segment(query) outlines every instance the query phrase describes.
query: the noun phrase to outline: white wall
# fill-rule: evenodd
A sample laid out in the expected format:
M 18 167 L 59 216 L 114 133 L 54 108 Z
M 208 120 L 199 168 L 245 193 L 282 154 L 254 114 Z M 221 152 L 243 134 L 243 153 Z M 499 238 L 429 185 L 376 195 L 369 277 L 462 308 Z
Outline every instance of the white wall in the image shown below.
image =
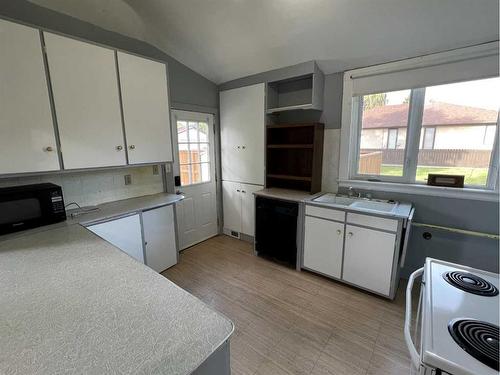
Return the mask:
M 27 177 L 23 177 L 4 179 L 0 179 L 0 187 L 38 183 L 47 182 L 52 182 L 62 187 L 65 204 L 75 202 L 82 206 L 86 206 L 99 204 L 107 202 L 163 192 L 163 181 L 160 168 L 159 167 L 160 175 L 153 175 L 153 166 L 101 170 L 59 174 L 53 174 Z M 132 185 L 125 185 L 124 178 L 127 174 L 131 174 L 132 180 Z

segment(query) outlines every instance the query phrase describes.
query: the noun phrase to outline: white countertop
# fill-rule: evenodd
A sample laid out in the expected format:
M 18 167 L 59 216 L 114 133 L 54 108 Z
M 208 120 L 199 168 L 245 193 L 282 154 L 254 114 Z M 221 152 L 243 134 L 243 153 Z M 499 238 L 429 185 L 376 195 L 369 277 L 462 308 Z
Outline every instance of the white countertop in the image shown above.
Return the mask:
M 171 203 L 172 195 L 164 194 L 105 204 L 100 212 L 81 216 L 63 225 L 39 232 L 27 231 L 21 235 L 0 242 L 0 338 L 0 373 L 13 374 L 45 374 L 64 373 L 97 374 L 117 373 L 124 374 L 189 374 L 226 341 L 233 331 L 232 322 L 148 267 L 138 262 L 80 225 L 70 225 L 74 223 L 105 219 Z

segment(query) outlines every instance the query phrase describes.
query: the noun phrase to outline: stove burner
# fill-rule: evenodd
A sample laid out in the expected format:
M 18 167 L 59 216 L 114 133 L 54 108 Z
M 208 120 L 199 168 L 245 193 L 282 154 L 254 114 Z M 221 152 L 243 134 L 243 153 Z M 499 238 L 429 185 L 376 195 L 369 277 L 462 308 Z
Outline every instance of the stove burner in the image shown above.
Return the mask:
M 450 284 L 460 289 L 477 295 L 486 296 L 495 296 L 499 294 L 498 289 L 494 285 L 480 277 L 473 274 L 459 271 L 451 271 L 443 274 L 443 278 Z
M 499 369 L 499 327 L 495 325 L 486 322 L 470 319 L 454 319 L 448 325 L 448 330 L 457 344 L 468 353 L 482 363 L 498 371 Z

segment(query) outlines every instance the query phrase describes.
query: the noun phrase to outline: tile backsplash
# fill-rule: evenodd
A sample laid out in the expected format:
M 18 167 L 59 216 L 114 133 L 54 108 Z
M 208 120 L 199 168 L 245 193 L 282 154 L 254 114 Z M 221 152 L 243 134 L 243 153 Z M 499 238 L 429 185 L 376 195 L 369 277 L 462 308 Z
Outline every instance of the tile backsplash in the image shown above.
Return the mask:
M 89 206 L 107 202 L 163 192 L 163 184 L 161 167 L 158 175 L 154 175 L 152 166 L 137 167 L 75 172 L 73 173 L 64 173 L 12 178 L 0 179 L 0 187 L 49 182 L 62 186 L 64 199 L 66 205 L 72 202 L 76 202 L 81 206 Z M 131 185 L 125 185 L 125 175 L 131 175 Z

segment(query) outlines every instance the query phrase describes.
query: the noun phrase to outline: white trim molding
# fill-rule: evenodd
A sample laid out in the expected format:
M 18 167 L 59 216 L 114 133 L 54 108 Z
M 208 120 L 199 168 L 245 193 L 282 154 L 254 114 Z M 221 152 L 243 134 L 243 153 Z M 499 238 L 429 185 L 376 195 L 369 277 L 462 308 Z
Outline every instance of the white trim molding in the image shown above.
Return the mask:
M 409 160 L 419 151 L 420 127 L 417 123 L 421 123 L 424 99 L 425 86 L 459 82 L 499 76 L 499 43 L 497 41 L 470 47 L 359 69 L 344 72 L 342 109 L 339 178 L 340 186 L 351 186 L 361 188 L 404 193 L 494 201 L 498 201 L 498 178 L 497 173 L 498 144 L 496 140 L 492 155 L 492 164 L 489 175 L 487 188 L 467 187 L 463 189 L 436 187 L 415 183 L 416 160 Z M 409 120 L 409 134 L 406 141 L 405 166 L 406 174 L 400 178 L 381 176 L 360 176 L 356 174 L 357 170 L 358 149 L 360 125 L 360 95 L 397 90 L 412 89 L 410 107 L 414 107 Z M 383 181 L 366 181 L 371 178 Z M 380 90 L 374 90 L 379 83 Z

